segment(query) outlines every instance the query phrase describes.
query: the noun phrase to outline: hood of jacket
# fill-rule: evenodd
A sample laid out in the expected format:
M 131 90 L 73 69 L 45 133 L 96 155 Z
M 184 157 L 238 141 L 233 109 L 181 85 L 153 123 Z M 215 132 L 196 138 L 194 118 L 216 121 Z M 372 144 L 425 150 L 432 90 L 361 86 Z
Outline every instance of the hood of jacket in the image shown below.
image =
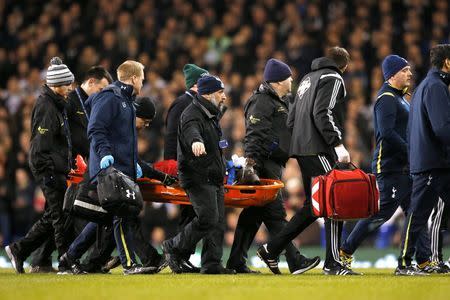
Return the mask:
M 340 74 L 342 75 L 342 73 L 339 69 L 334 61 L 329 58 L 325 57 L 321 57 L 313 60 L 311 66 L 311 70 L 314 71 L 321 69 L 327 68 L 335 70 Z

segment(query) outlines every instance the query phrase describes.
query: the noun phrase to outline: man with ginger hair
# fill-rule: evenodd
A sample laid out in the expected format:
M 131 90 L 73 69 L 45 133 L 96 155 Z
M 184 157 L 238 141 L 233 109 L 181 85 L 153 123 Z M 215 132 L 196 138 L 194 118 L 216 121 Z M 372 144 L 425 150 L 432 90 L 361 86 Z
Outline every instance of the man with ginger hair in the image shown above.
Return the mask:
M 102 169 L 113 166 L 131 178 L 136 179 L 142 177 L 142 170 L 138 163 L 137 144 L 137 135 L 135 122 L 136 116 L 133 102 L 142 89 L 144 77 L 144 66 L 139 62 L 127 60 L 118 67 L 117 72 L 118 81 L 114 82 L 97 94 L 88 99 L 86 107 L 90 115 L 88 127 L 88 136 L 90 143 L 90 150 L 89 173 L 92 179 Z M 114 216 L 113 223 L 116 244 L 125 275 L 144 274 L 152 271 L 137 264 L 134 254 L 130 218 Z

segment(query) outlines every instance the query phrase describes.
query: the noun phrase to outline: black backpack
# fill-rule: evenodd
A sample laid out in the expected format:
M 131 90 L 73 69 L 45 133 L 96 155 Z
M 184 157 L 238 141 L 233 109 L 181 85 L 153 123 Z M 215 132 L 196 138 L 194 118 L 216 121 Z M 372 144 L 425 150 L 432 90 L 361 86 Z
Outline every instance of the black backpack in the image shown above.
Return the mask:
M 100 171 L 97 177 L 98 182 L 97 187 L 98 198 L 103 209 L 116 216 L 124 217 L 137 216 L 143 207 L 143 199 L 138 184 L 133 179 L 111 166 L 106 169 Z

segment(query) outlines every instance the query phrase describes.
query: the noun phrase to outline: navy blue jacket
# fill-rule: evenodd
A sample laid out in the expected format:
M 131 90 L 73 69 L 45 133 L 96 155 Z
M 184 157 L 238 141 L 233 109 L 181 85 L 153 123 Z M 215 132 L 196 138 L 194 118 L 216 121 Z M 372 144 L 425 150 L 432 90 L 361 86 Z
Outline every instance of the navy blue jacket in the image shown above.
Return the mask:
M 385 82 L 378 92 L 376 101 L 374 107 L 374 128 L 376 143 L 372 164 L 372 170 L 374 174 L 392 172 L 409 172 L 408 159 L 407 134 L 408 119 L 410 107 L 409 103 L 403 98 L 404 92 L 400 90 L 396 89 Z
M 104 89 L 100 92 L 90 96 L 86 102 L 86 108 L 89 115 L 88 132 L 88 136 L 90 143 L 90 150 L 89 171 L 91 177 L 97 174 L 100 168 L 100 162 L 103 157 L 111 154 L 114 158 L 114 167 L 132 178 L 136 179 L 137 149 L 137 134 L 135 124 L 135 110 L 132 103 L 134 99 L 132 86 L 116 81 Z
M 450 146 L 450 95 L 448 87 L 439 76 L 439 72 L 436 68 L 432 68 L 428 73 L 426 77 L 417 88 L 412 98 L 409 119 L 409 148 L 410 170 L 412 174 L 424 172 L 433 169 L 437 169 L 450 168 L 449 154 L 448 150 Z

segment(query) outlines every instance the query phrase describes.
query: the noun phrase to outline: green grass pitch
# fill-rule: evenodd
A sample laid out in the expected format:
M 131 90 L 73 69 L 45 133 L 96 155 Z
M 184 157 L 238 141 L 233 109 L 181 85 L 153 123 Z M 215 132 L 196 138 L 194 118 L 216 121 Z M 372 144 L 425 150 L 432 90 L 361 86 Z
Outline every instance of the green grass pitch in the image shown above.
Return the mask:
M 12 269 L 0 269 L 0 300 L 12 299 L 16 300 L 27 299 L 57 299 L 61 300 L 72 299 L 82 300 L 87 299 L 175 299 L 179 300 L 194 299 L 229 299 L 236 300 L 243 299 L 247 300 L 260 299 L 290 300 L 341 299 L 375 299 L 379 300 L 392 299 L 425 299 L 429 300 L 450 299 L 450 275 L 433 275 L 425 277 L 394 277 L 392 269 L 361 269 L 366 275 L 349 277 L 325 276 L 317 269 L 302 275 L 288 275 L 287 270 L 283 270 L 285 275 L 277 276 L 273 275 L 266 269 L 262 269 L 263 274 L 257 275 L 187 275 L 182 274 L 178 275 L 170 274 L 167 269 L 160 274 L 154 275 L 123 276 L 120 270 L 115 270 L 111 275 L 86 275 L 82 276 L 46 274 L 15 274 Z

